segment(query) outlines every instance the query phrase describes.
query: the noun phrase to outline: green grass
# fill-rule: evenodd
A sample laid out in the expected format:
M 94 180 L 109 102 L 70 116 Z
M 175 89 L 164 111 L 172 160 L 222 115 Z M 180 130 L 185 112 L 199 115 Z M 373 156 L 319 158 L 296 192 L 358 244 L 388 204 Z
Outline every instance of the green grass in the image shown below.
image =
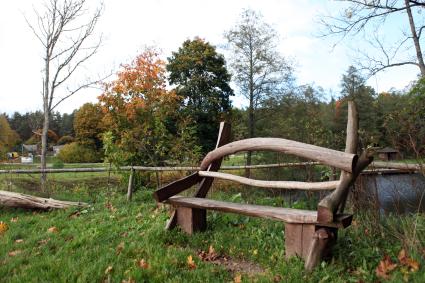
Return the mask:
M 0 238 L 0 282 L 120 282 L 131 279 L 137 282 L 231 282 L 237 274 L 242 274 L 242 282 L 382 282 L 374 273 L 378 263 L 386 253 L 396 262 L 397 254 L 402 247 L 410 248 L 410 255 L 421 264 L 419 271 L 405 274 L 400 266 L 390 273 L 390 282 L 401 282 L 406 275 L 409 282 L 425 282 L 423 251 L 424 245 L 423 236 L 417 237 L 417 241 L 409 242 L 414 226 L 417 235 L 425 235 L 425 219 L 424 215 L 376 219 L 367 214 L 358 216 L 354 224 L 346 230 L 340 231 L 339 238 L 332 260 L 321 264 L 311 275 L 304 272 L 302 259 L 294 258 L 286 260 L 284 254 L 284 227 L 280 222 L 229 214 L 208 212 L 208 231 L 189 236 L 179 230 L 163 231 L 168 215 L 167 207 L 158 208 L 152 197 L 152 190 L 142 187 L 137 190 L 131 203 L 126 202 L 123 189 L 116 189 L 109 193 L 105 187 L 79 186 L 55 191 L 55 198 L 90 201 L 91 205 L 88 209 L 72 209 L 47 212 L 38 212 L 0 208 L 0 220 L 8 224 L 9 228 Z M 261 191 L 239 191 L 234 188 L 223 191 L 213 191 L 213 198 L 233 201 L 305 208 L 315 208 L 316 200 L 304 200 L 290 203 L 281 197 L 273 197 Z M 198 255 L 200 251 L 208 251 L 210 244 L 220 254 L 235 262 L 247 262 L 263 271 L 253 274 L 248 274 L 241 271 L 231 272 L 225 266 L 201 261 Z M 196 265 L 196 269 L 190 269 L 187 263 L 188 256 L 192 256 Z M 137 263 L 143 259 L 150 265 L 147 269 L 140 268 Z M 50 227 L 57 227 L 57 232 L 49 232 Z M 105 272 L 109 267 L 113 267 L 109 272 Z

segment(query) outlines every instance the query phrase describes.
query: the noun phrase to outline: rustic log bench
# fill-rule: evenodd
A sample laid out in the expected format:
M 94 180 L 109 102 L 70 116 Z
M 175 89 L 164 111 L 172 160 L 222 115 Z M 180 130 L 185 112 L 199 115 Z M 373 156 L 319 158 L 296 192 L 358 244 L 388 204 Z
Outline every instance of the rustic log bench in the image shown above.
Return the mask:
M 274 219 L 285 223 L 285 246 L 286 256 L 299 256 L 305 259 L 305 266 L 306 270 L 312 270 L 329 251 L 336 240 L 338 228 L 346 228 L 351 224 L 352 215 L 343 213 L 349 189 L 359 174 L 373 159 L 364 151 L 360 156 L 356 155 L 358 139 L 358 116 L 354 102 L 349 102 L 346 147 L 344 152 L 284 139 L 270 138 L 254 138 L 228 143 L 230 135 L 230 126 L 225 123 L 221 123 L 216 149 L 208 153 L 201 163 L 199 171 L 165 186 L 154 192 L 154 196 L 157 201 L 169 204 L 175 208 L 166 228 L 171 229 L 178 225 L 187 233 L 206 230 L 206 210 L 213 210 L 240 214 L 250 216 Z M 316 182 L 272 181 L 256 180 L 218 172 L 222 159 L 226 156 L 242 151 L 257 151 L 264 150 L 282 152 L 313 160 L 341 169 L 340 181 Z M 317 211 L 234 203 L 214 200 L 205 198 L 215 178 L 226 179 L 253 186 L 269 188 L 296 189 L 315 191 L 326 190 L 334 190 L 319 202 Z M 175 195 L 197 184 L 199 184 L 194 197 L 184 197 Z

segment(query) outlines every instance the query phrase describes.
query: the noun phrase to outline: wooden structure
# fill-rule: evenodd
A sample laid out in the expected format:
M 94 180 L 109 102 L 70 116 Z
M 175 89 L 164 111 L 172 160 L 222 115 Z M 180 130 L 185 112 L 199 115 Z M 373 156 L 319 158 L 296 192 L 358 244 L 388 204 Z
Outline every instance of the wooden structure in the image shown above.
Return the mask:
M 77 202 L 62 201 L 49 198 L 44 198 L 18 193 L 0 190 L 0 206 L 11 207 L 15 208 L 36 209 L 44 210 L 57 209 L 63 209 L 71 207 L 83 207 L 87 206 L 87 203 Z
M 357 156 L 358 138 L 358 115 L 354 102 L 349 102 L 346 147 L 344 152 L 284 139 L 272 138 L 252 138 L 229 143 L 230 127 L 227 123 L 221 123 L 216 149 L 208 153 L 203 160 L 198 171 L 186 177 L 171 183 L 154 192 L 154 196 L 157 201 L 172 205 L 175 209 L 165 228 L 171 229 L 178 225 L 189 234 L 206 229 L 206 210 L 213 210 L 241 214 L 250 216 L 274 219 L 285 223 L 285 244 L 286 256 L 299 256 L 305 259 L 305 269 L 311 270 L 328 254 L 337 236 L 337 229 L 348 227 L 351 223 L 352 215 L 343 213 L 348 193 L 350 188 L 361 171 L 371 163 L 373 159 L 367 151 Z M 276 151 L 295 155 L 340 169 L 341 173 L 339 181 L 317 182 L 269 181 L 255 180 L 239 176 L 217 172 L 220 168 L 221 162 L 224 157 L 241 151 L 258 151 L 260 150 Z M 320 190 L 334 190 L 319 202 L 317 211 L 313 211 L 285 208 L 225 202 L 205 198 L 215 178 L 230 180 L 249 185 L 267 188 L 298 189 L 315 191 Z M 184 197 L 175 195 L 197 184 L 197 189 L 194 197 Z
M 400 153 L 398 150 L 388 147 L 386 147 L 376 151 L 380 160 L 387 161 L 396 160 L 400 159 Z

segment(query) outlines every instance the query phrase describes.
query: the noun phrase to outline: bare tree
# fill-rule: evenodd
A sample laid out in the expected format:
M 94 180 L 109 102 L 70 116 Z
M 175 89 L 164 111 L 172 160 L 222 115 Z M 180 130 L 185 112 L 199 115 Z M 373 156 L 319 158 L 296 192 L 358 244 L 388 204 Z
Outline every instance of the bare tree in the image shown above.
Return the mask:
M 284 86 L 291 80 L 292 70 L 291 66 L 277 50 L 277 33 L 271 26 L 263 21 L 262 15 L 252 10 L 243 10 L 240 21 L 230 30 L 225 33 L 225 37 L 228 41 L 232 56 L 230 60 L 230 66 L 233 72 L 233 79 L 238 86 L 241 94 L 249 100 L 248 117 L 248 137 L 251 138 L 255 136 L 254 129 L 255 129 L 256 111 L 266 99 L 273 95 L 281 93 Z M 247 159 L 247 165 L 251 165 L 251 152 L 248 152 Z M 249 175 L 248 169 L 245 175 Z
M 421 0 L 372 0 L 368 1 L 354 0 L 339 0 L 347 3 L 347 7 L 341 11 L 337 16 L 325 16 L 320 19 L 325 28 L 323 36 L 334 35 L 340 36 L 342 40 L 347 36 L 354 36 L 363 35 L 363 42 L 368 42 L 373 49 L 378 52 L 375 54 L 359 50 L 359 64 L 363 69 L 367 69 L 373 75 L 383 70 L 388 68 L 406 65 L 413 65 L 419 68 L 421 76 L 425 77 L 425 67 L 420 40 L 425 24 L 420 14 L 425 7 L 425 1 Z M 393 37 L 397 30 L 392 28 L 391 36 L 386 37 L 381 31 L 385 24 L 399 18 L 399 17 L 406 13 L 406 22 L 398 39 L 388 43 L 388 37 Z
M 41 169 L 46 168 L 47 138 L 49 127 L 49 122 L 52 111 L 61 103 L 82 89 L 89 87 L 99 82 L 101 80 L 89 80 L 71 87 L 66 84 L 69 80 L 84 64 L 88 60 L 96 54 L 102 42 L 102 36 L 100 36 L 94 41 L 90 39 L 94 36 L 94 30 L 103 10 L 103 5 L 96 9 L 93 14 L 88 11 L 86 0 L 49 0 L 44 3 L 42 9 L 38 10 L 34 8 L 34 12 L 36 17 L 36 22 L 32 23 L 26 18 L 27 23 L 44 49 L 43 62 L 42 89 L 43 109 L 44 116 L 41 139 L 42 143 L 41 154 Z M 42 188 L 45 190 L 46 174 L 42 174 L 41 180 Z

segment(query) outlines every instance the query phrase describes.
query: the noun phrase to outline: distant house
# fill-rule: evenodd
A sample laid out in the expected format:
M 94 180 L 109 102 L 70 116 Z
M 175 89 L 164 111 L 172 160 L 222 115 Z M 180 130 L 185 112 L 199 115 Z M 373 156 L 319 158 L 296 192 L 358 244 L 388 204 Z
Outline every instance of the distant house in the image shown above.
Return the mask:
M 60 145 L 56 146 L 53 146 L 53 152 L 54 156 L 58 156 L 57 155 L 64 146 L 65 145 Z
M 377 151 L 377 152 L 379 159 L 385 161 L 396 160 L 400 159 L 400 152 L 397 150 L 389 147 L 385 147 L 385 148 L 378 150 Z
M 37 153 L 38 149 L 38 148 L 37 144 L 31 144 L 25 145 L 27 144 L 22 144 L 22 152 L 25 153 L 23 152 L 32 153 L 34 156 Z

